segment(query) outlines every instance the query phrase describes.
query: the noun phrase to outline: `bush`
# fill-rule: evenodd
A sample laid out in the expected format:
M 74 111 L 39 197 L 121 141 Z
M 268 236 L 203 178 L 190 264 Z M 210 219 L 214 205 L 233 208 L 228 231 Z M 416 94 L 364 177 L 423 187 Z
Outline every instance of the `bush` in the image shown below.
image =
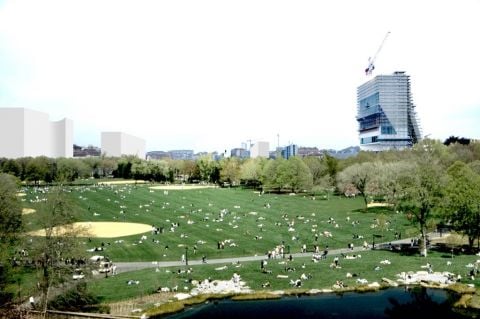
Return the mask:
M 64 294 L 57 296 L 54 300 L 49 303 L 49 308 L 57 310 L 66 311 L 91 312 L 102 313 L 109 313 L 110 310 L 108 306 L 101 305 L 102 298 L 87 292 L 86 283 L 79 283 L 76 287 L 68 291 Z

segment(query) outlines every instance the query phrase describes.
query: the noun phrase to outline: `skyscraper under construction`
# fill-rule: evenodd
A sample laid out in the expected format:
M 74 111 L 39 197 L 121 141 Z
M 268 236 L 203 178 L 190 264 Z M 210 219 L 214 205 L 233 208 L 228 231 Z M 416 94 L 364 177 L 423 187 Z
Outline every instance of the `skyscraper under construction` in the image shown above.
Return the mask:
M 390 75 L 379 75 L 358 87 L 357 92 L 357 120 L 359 124 L 359 130 L 360 146 L 362 150 L 373 151 L 382 151 L 392 149 L 402 149 L 410 147 L 421 139 L 421 134 L 416 112 L 412 99 L 409 76 L 402 72 L 398 71 Z

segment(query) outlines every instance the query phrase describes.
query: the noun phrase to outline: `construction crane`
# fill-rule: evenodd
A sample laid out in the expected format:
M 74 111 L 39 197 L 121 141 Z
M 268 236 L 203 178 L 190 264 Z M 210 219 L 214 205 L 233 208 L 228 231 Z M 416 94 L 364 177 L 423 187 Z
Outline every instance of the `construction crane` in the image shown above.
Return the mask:
M 367 76 L 372 74 L 372 73 L 375 68 L 374 64 L 377 57 L 382 48 L 390 33 L 390 32 L 391 31 L 387 32 L 383 40 L 378 49 L 373 57 L 374 58 L 369 57 L 368 62 L 368 66 L 365 70 L 365 73 Z

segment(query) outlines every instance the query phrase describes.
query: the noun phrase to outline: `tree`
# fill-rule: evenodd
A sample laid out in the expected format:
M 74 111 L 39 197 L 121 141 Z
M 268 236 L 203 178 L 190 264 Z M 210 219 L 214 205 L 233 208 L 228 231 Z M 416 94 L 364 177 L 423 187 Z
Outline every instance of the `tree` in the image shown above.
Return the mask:
M 480 250 L 480 176 L 473 171 L 469 166 L 462 162 L 457 161 L 447 170 L 448 176 L 448 180 L 446 188 L 444 206 L 446 210 L 447 216 L 451 222 L 455 230 L 459 231 L 467 236 L 470 250 L 473 246 L 475 238 L 478 243 L 478 247 Z
M 40 224 L 45 232 L 45 236 L 40 236 L 32 240 L 29 248 L 32 257 L 37 261 L 36 266 L 39 272 L 41 279 L 39 283 L 41 296 L 40 305 L 44 312 L 48 309 L 48 301 L 50 297 L 51 288 L 57 286 L 70 280 L 73 266 L 65 263 L 66 259 L 75 258 L 76 261 L 84 258 L 84 254 L 79 248 L 79 242 L 77 237 L 82 230 L 77 229 L 73 225 L 74 218 L 72 212 L 72 208 L 62 187 L 58 186 L 51 189 L 47 195 L 47 199 L 39 208 L 37 212 L 41 217 Z
M 366 162 L 359 164 L 354 164 L 346 168 L 338 174 L 338 178 L 339 188 L 342 190 L 348 189 L 349 185 L 353 185 L 355 188 L 363 198 L 365 206 L 365 211 L 368 207 L 368 196 L 370 193 L 371 186 L 370 184 L 374 177 L 376 173 L 375 165 L 370 162 Z
M 456 144 L 457 143 L 463 145 L 469 145 L 470 143 L 470 139 L 461 137 L 462 138 L 454 136 L 450 136 L 444 141 L 444 145 L 448 146 L 452 144 Z
M 57 167 L 56 174 L 56 180 L 61 182 L 65 181 L 67 182 L 71 182 L 80 177 L 82 178 L 90 176 L 90 170 L 87 164 L 79 159 L 67 158 L 59 158 L 56 162 Z
M 267 161 L 266 159 L 261 157 L 252 158 L 245 160 L 242 164 L 240 168 L 240 178 L 246 186 L 250 186 L 257 187 L 261 185 L 262 175 L 263 169 Z
M 319 185 L 325 175 L 329 174 L 328 170 L 328 166 L 326 164 L 326 159 L 325 161 L 315 156 L 307 156 L 302 159 L 309 169 L 312 176 L 313 185 Z
M 275 190 L 280 192 L 283 185 L 282 179 L 280 178 L 279 169 L 283 162 L 286 161 L 285 159 L 280 157 L 273 160 L 269 160 L 265 165 L 262 172 L 261 182 L 262 182 L 264 189 L 271 190 Z
M 409 174 L 416 166 L 410 161 L 398 161 L 400 162 L 382 163 L 377 163 L 377 173 L 375 177 L 374 177 L 379 187 L 379 193 L 385 196 L 385 198 L 388 203 L 393 205 L 396 210 L 401 194 L 401 187 L 404 178 L 408 178 Z
M 326 164 L 329 177 L 330 176 L 331 181 L 336 181 L 336 179 L 339 169 L 339 163 L 337 159 L 327 154 L 325 154 L 324 160 Z
M 399 208 L 404 212 L 413 216 L 415 221 L 419 226 L 421 237 L 421 254 L 427 258 L 427 248 L 426 241 L 427 227 L 433 215 L 434 209 L 438 208 L 442 199 L 442 190 L 444 183 L 444 175 L 443 177 L 441 166 L 432 161 L 421 161 L 414 166 L 412 171 L 405 175 L 400 186 Z
M 112 175 L 114 171 L 116 171 L 118 167 L 118 164 L 116 159 L 112 157 L 107 157 L 104 155 L 102 155 L 98 166 L 99 170 L 99 175 L 106 177 Z
M 278 167 L 277 175 L 279 175 L 277 178 L 280 183 L 282 188 L 289 189 L 293 192 L 297 192 L 305 190 L 311 190 L 313 183 L 313 179 L 309 169 L 307 165 L 299 158 L 294 156 L 285 161 L 282 161 Z
M 21 166 L 16 160 L 12 159 L 8 159 L 3 163 L 2 168 L 3 173 L 10 174 L 19 178 L 21 177 L 21 173 L 22 169 Z
M 197 160 L 197 164 L 199 169 L 201 180 L 207 182 L 215 182 L 216 178 L 216 174 L 218 174 L 218 169 L 216 164 L 211 155 L 203 155 Z
M 25 180 L 34 182 L 34 184 L 38 184 L 42 180 L 46 182 L 51 182 L 54 178 L 54 174 L 52 171 L 52 164 L 48 158 L 43 156 L 38 157 L 29 159 L 27 166 L 26 167 L 25 176 Z
M 14 176 L 7 174 L 0 174 L 0 313 L 2 312 L 1 308 L 9 306 L 12 299 L 13 295 L 6 290 L 6 288 L 11 278 L 10 276 L 11 268 L 11 260 L 15 251 L 15 246 L 18 240 L 18 236 L 22 227 L 21 206 L 17 196 L 18 184 L 16 179 Z
M 238 185 L 240 181 L 240 163 L 238 159 L 236 158 L 225 158 L 221 160 L 220 165 L 220 181 L 222 182 L 226 182 L 226 183 Z

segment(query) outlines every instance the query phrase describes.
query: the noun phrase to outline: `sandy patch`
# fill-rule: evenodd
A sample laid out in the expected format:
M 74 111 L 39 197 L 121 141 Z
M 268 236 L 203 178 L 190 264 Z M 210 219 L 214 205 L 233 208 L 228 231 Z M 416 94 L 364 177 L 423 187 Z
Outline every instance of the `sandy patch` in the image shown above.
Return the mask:
M 176 185 L 164 185 L 149 187 L 150 189 L 159 190 L 185 190 L 198 189 L 211 188 L 215 188 L 218 186 L 212 185 L 183 185 L 180 184 Z
M 100 182 L 97 184 L 102 185 L 115 185 L 132 184 L 143 184 L 147 183 L 146 181 L 142 180 L 120 180 L 118 181 L 110 181 Z
M 91 237 L 112 238 L 132 235 L 139 234 L 151 231 L 152 227 L 151 225 L 136 223 L 110 222 L 78 222 L 65 227 L 61 227 L 55 230 L 61 233 L 72 231 L 71 225 L 73 229 L 78 232 L 77 237 Z M 43 229 L 37 231 L 29 232 L 28 235 L 37 236 L 45 236 L 45 232 Z
M 30 214 L 36 212 L 36 210 L 31 208 L 23 208 L 22 211 L 22 215 L 25 215 Z
M 368 206 L 366 207 L 390 207 L 394 205 L 387 203 L 370 203 L 366 205 Z

